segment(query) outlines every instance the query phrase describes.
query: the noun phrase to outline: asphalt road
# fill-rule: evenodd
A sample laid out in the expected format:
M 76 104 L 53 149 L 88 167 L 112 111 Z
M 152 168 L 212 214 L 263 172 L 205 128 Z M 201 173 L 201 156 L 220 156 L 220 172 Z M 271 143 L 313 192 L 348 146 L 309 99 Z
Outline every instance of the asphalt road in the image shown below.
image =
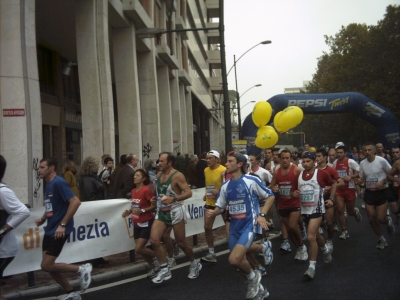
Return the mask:
M 339 240 L 339 234 L 335 234 L 334 240 L 333 262 L 325 265 L 320 252 L 317 262 L 316 275 L 313 281 L 306 280 L 303 274 L 308 266 L 308 262 L 300 262 L 294 261 L 295 250 L 292 245 L 292 253 L 284 253 L 278 250 L 281 242 L 280 237 L 272 239 L 274 258 L 273 264 L 267 268 L 268 274 L 262 279 L 262 283 L 267 287 L 270 293 L 269 299 L 379 299 L 400 299 L 400 226 L 396 225 L 396 232 L 393 236 L 389 237 L 384 226 L 382 228 L 389 244 L 384 250 L 375 249 L 377 239 L 369 225 L 364 209 L 362 210 L 363 220 L 359 224 L 352 217 L 348 221 L 348 227 L 350 238 L 346 240 Z M 159 284 L 154 284 L 143 275 L 132 278 L 120 279 L 125 281 L 91 287 L 86 293 L 82 294 L 82 299 L 133 299 L 137 300 L 166 299 L 205 300 L 220 299 L 245 299 L 246 287 L 245 279 L 233 268 L 228 263 L 228 252 L 225 245 L 216 249 L 219 253 L 217 264 L 204 263 L 199 278 L 192 280 L 187 278 L 188 272 L 188 267 L 186 258 L 178 260 L 178 266 L 172 270 L 172 279 Z

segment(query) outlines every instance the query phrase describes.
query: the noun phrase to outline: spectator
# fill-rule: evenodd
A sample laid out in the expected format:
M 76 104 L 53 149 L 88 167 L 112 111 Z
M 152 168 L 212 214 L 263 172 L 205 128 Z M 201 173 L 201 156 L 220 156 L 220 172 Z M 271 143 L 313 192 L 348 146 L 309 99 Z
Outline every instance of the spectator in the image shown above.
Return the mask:
M 104 159 L 104 163 L 106 168 L 101 171 L 99 175 L 99 177 L 103 183 L 104 183 L 107 189 L 107 193 L 109 197 L 106 198 L 111 198 L 112 189 L 111 180 L 111 176 L 114 170 L 114 161 L 111 157 L 107 157 Z
M 3 275 L 3 272 L 6 268 L 14 259 L 19 249 L 19 245 L 15 234 L 12 230 L 21 224 L 25 219 L 29 217 L 30 213 L 26 206 L 17 198 L 13 191 L 6 186 L 2 181 L 6 168 L 6 161 L 2 155 L 0 155 L 0 279 Z M 1 294 L 1 289 L 0 292 L 0 299 L 4 299 Z
M 156 170 L 156 164 L 153 160 L 149 159 L 147 159 L 144 163 L 143 167 L 149 176 L 150 183 L 148 185 L 152 192 L 154 193 L 155 192 L 155 188 Z
M 80 174 L 80 179 L 79 183 L 80 187 L 80 199 L 83 203 L 85 201 L 102 200 L 107 199 L 108 197 L 107 189 L 105 185 L 99 178 L 97 174 L 100 166 L 100 159 L 94 156 L 89 156 L 84 159 L 81 167 Z
M 115 181 L 121 169 L 125 166 L 126 162 L 126 154 L 124 154 L 120 156 L 120 162 L 112 173 L 110 179 L 110 183 L 111 197 L 112 199 L 116 198 L 116 194 L 117 192 L 118 191 L 114 190 Z
M 77 172 L 75 164 L 73 161 L 68 159 L 64 164 L 64 169 L 63 178 L 66 180 L 72 191 L 76 196 L 79 196 L 79 191 L 76 182 L 76 176 Z
M 196 167 L 198 160 L 198 159 L 197 155 L 191 155 L 190 158 L 190 163 L 188 167 L 188 182 L 192 189 L 193 188 L 197 188 L 197 178 Z
M 126 198 L 128 197 L 128 193 L 130 193 L 133 188 L 133 177 L 138 163 L 138 159 L 135 154 L 128 154 L 126 157 L 126 164 L 121 170 L 116 178 L 116 180 L 114 186 L 114 195 L 116 192 L 116 197 L 119 198 Z
M 205 180 L 204 169 L 208 166 L 206 160 L 206 158 L 207 152 L 203 152 L 201 155 L 200 159 L 197 164 L 196 166 L 197 182 L 197 188 L 201 188 L 205 187 Z

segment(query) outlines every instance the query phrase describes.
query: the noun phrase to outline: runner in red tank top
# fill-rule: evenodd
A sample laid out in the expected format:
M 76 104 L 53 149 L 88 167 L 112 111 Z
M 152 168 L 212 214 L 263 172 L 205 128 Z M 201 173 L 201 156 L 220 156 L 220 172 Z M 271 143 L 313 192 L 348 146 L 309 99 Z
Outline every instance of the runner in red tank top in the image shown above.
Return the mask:
M 298 249 L 295 256 L 295 260 L 307 260 L 308 258 L 307 249 L 303 243 L 302 236 L 298 225 L 301 218 L 300 207 L 300 201 L 299 197 L 293 197 L 289 194 L 292 188 L 292 182 L 297 180 L 297 176 L 301 171 L 301 169 L 290 163 L 291 153 L 287 150 L 282 150 L 280 153 L 280 168 L 274 171 L 274 172 L 271 184 L 274 193 L 278 193 L 278 209 L 281 221 L 287 229 L 289 237 L 296 247 Z

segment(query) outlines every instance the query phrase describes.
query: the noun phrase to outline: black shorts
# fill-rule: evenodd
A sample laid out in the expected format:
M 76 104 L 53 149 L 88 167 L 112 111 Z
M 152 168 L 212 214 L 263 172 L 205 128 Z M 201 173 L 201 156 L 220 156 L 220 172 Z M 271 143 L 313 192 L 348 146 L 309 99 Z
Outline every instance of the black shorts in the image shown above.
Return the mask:
M 289 217 L 290 213 L 293 212 L 300 211 L 300 207 L 296 207 L 292 208 L 286 209 L 281 209 L 278 211 L 280 216 L 284 217 L 285 218 Z
M 204 208 L 207 209 L 214 210 L 215 208 L 215 206 L 208 205 L 204 205 Z
M 398 191 L 391 188 L 390 189 L 390 197 L 388 198 L 388 202 L 397 202 L 398 200 Z
M 6 258 L 0 258 L 0 278 L 4 277 L 3 276 L 3 272 L 6 268 L 12 261 L 15 258 L 13 257 L 10 257 Z
M 374 191 L 369 190 L 365 190 L 363 199 L 366 204 L 370 205 L 379 206 L 384 204 L 388 202 L 386 201 L 391 197 L 389 188 L 385 188 L 385 189 Z
M 152 218 L 152 219 L 148 221 L 148 226 L 146 227 L 140 227 L 136 225 L 134 225 L 134 231 L 133 229 L 134 235 L 134 239 L 138 239 L 140 238 L 144 239 L 149 240 L 150 236 L 151 228 L 154 221 L 154 218 Z
M 42 251 L 49 255 L 57 257 L 59 256 L 62 250 L 65 243 L 69 236 L 69 235 L 70 234 L 66 235 L 62 238 L 54 239 L 56 238 L 46 235 L 45 234 L 43 240 L 42 245 Z
M 303 220 L 306 225 L 307 226 L 308 226 L 310 219 L 315 219 L 321 217 L 322 217 L 322 221 L 324 221 L 324 214 L 322 213 L 314 213 L 310 215 L 302 214 L 302 216 Z

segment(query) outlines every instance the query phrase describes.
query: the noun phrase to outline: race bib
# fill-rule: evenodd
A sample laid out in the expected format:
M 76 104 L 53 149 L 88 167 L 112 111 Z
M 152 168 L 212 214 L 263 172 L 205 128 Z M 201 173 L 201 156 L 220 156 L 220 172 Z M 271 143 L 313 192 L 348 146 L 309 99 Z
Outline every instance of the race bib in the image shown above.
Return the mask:
M 347 171 L 345 170 L 337 170 L 338 175 L 342 178 L 346 177 L 347 175 Z
M 300 191 L 300 197 L 301 205 L 306 207 L 313 206 L 314 206 L 314 192 L 315 191 L 311 190 Z
M 211 199 L 215 199 L 216 197 L 216 196 L 212 194 L 212 190 L 214 190 L 216 186 L 214 185 L 208 185 L 206 188 L 207 193 L 206 191 L 207 198 Z
M 242 203 L 234 204 L 229 205 L 229 212 L 231 216 L 231 218 L 238 219 L 244 219 L 246 216 L 246 206 L 244 202 Z
M 279 192 L 281 196 L 287 197 L 291 197 L 290 193 L 292 186 L 290 185 L 291 186 L 287 185 L 283 185 L 285 186 L 280 186 L 279 188 Z
M 366 181 L 366 188 L 369 190 L 377 190 L 377 186 L 376 186 L 378 182 L 378 178 L 368 178 Z

